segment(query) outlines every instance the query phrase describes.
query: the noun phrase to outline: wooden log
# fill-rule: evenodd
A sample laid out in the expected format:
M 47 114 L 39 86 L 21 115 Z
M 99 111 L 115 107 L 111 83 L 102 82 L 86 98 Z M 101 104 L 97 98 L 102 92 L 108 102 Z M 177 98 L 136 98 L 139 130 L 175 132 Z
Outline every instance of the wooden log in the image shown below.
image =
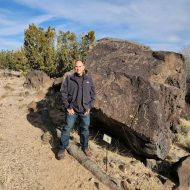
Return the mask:
M 80 147 L 75 144 L 75 143 L 70 141 L 70 145 L 67 149 L 68 152 L 77 160 L 96 177 L 104 184 L 110 188 L 110 189 L 115 190 L 124 190 L 121 186 L 121 180 L 117 179 L 114 178 L 109 176 L 104 172 L 101 169 L 98 165 L 84 154 Z

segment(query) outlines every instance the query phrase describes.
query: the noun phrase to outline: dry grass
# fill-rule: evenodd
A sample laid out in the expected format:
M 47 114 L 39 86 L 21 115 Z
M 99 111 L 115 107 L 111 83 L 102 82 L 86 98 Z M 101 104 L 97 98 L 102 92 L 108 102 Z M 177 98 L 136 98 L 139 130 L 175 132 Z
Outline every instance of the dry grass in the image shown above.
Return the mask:
M 156 184 L 156 181 L 150 180 L 151 181 L 146 181 L 141 185 L 140 189 L 143 190 L 160 190 L 161 187 L 160 186 L 157 182 Z
M 180 121 L 181 133 L 182 133 L 186 135 L 190 130 L 190 121 L 187 120 L 183 118 L 181 118 Z
M 130 155 L 131 157 L 131 150 L 124 145 L 125 144 L 120 143 L 120 141 L 118 139 L 112 138 L 112 141 L 110 145 L 109 145 L 105 142 L 103 140 L 102 133 L 101 135 L 99 131 L 93 136 L 90 136 L 90 139 L 93 144 L 95 144 L 100 145 L 103 149 L 107 149 L 114 154 L 124 156 L 128 155 L 128 156 Z
M 190 149 L 190 121 L 187 120 L 183 118 L 180 119 L 181 134 L 178 134 L 177 139 L 177 143 L 178 143 L 182 146 L 188 149 L 189 151 Z
M 188 134 L 186 136 L 186 145 L 189 150 L 190 150 L 190 132 L 188 132 Z

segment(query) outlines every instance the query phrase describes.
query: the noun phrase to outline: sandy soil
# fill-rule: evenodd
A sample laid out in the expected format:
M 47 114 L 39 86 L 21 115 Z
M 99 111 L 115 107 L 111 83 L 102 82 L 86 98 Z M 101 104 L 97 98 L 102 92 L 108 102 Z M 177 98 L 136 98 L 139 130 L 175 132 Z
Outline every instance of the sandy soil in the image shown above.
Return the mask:
M 66 159 L 60 161 L 56 160 L 55 156 L 49 144 L 43 144 L 41 138 L 43 132 L 38 128 L 36 128 L 29 123 L 26 118 L 28 112 L 27 110 L 27 106 L 35 97 L 35 92 L 27 89 L 23 87 L 24 78 L 8 77 L 2 77 L 1 75 L 0 80 L 0 153 L 0 189 L 11 190 L 52 190 L 76 190 L 81 189 L 85 190 L 102 189 L 106 190 L 109 189 L 100 182 L 87 170 L 82 166 L 72 157 L 68 153 L 65 158 Z

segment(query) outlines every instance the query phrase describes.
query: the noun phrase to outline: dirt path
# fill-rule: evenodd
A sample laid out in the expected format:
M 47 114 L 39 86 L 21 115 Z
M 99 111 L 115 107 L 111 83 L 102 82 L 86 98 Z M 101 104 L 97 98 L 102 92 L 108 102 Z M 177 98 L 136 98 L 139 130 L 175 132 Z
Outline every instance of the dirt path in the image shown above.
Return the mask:
M 50 144 L 44 145 L 41 140 L 42 131 L 40 129 L 36 128 L 29 123 L 26 118 L 27 112 L 27 106 L 34 98 L 34 92 L 28 90 L 23 87 L 24 78 L 8 77 L 8 78 L 0 76 L 0 81 L 0 189 L 11 190 L 52 190 L 76 190 L 80 189 L 85 190 L 102 189 L 107 190 L 108 188 L 98 181 L 89 171 L 84 168 L 73 158 L 68 153 L 65 159 L 61 161 L 56 160 L 54 154 L 51 150 Z

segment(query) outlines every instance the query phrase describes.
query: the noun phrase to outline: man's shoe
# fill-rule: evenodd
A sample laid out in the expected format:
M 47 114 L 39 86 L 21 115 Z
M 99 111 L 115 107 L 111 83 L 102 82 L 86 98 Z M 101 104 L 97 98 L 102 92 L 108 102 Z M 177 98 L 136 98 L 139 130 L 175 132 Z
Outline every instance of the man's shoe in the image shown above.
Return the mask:
M 82 149 L 84 153 L 87 157 L 91 157 L 92 155 L 91 151 L 87 148 L 86 149 Z
M 65 151 L 59 151 L 57 155 L 57 159 L 60 160 L 64 159 L 65 155 Z

